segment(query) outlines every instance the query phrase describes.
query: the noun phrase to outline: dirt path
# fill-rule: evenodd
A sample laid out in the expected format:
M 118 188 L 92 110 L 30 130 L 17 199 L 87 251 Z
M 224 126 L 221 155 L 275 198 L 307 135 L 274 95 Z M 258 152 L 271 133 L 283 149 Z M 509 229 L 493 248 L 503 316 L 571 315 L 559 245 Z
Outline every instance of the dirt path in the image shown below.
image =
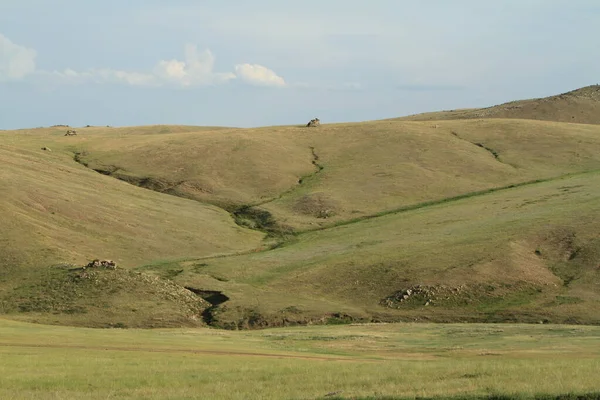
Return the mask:
M 285 354 L 257 353 L 231 351 L 210 350 L 190 349 L 149 348 L 124 347 L 77 345 L 47 344 L 15 343 L 0 343 L 0 347 L 17 348 L 37 348 L 60 349 L 88 350 L 105 351 L 136 352 L 159 353 L 180 353 L 204 355 L 229 356 L 239 356 L 268 358 L 291 359 L 299 359 L 321 361 L 372 362 L 379 362 L 383 360 L 369 359 L 363 359 L 317 356 Z

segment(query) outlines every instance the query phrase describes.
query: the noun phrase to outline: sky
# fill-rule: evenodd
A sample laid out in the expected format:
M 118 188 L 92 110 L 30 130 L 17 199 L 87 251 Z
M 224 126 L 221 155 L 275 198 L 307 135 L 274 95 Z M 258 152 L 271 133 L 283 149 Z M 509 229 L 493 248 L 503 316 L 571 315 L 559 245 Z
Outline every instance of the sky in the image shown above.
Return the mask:
M 446 109 L 489 106 L 512 100 L 552 95 L 600 82 L 600 1 L 596 0 L 371 0 L 305 0 L 301 2 L 274 0 L 0 0 L 0 129 L 16 129 L 60 124 L 125 126 L 159 124 L 177 124 L 249 127 L 271 125 L 302 124 L 317 116 L 323 123 L 373 120 Z

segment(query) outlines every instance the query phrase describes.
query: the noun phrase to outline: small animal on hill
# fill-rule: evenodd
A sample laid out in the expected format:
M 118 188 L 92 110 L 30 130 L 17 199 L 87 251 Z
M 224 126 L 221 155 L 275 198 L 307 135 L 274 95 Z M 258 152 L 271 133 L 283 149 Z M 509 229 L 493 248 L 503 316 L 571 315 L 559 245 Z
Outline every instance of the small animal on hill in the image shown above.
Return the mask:
M 77 132 L 74 130 L 67 130 L 67 131 L 64 136 L 73 136 L 77 135 Z

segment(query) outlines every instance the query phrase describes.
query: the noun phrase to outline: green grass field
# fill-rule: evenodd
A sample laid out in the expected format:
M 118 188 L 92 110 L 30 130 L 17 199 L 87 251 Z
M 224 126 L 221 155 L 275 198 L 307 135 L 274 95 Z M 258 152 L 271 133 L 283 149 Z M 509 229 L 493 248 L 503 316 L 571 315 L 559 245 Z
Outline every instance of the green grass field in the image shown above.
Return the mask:
M 600 392 L 597 374 L 600 369 L 600 327 L 553 325 L 476 324 L 472 325 L 390 324 L 289 328 L 236 332 L 208 329 L 130 330 L 117 329 L 103 330 L 36 325 L 0 319 L 0 397 L 4 399 L 79 399 L 134 398 L 171 399 L 199 398 L 222 399 L 315 399 L 338 398 L 351 399 L 446 398 L 468 396 L 479 398 L 502 396 L 528 398 L 574 394 L 582 395 Z

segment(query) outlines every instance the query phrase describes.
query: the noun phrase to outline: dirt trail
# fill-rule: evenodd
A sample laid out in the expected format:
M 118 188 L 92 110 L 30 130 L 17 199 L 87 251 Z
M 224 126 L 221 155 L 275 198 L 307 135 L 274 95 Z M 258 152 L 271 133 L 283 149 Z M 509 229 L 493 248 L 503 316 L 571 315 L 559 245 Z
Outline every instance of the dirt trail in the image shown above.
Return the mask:
M 46 344 L 18 343 L 0 343 L 0 347 L 17 348 L 38 348 L 61 349 L 89 350 L 104 351 L 138 352 L 157 353 L 180 353 L 205 355 L 228 356 L 239 356 L 268 358 L 291 359 L 299 359 L 321 361 L 335 361 L 358 362 L 380 362 L 384 360 L 356 358 L 350 358 L 315 356 L 286 354 L 256 353 L 232 351 L 210 350 L 191 349 L 149 348 L 123 347 L 117 346 L 100 346 L 78 345 Z

